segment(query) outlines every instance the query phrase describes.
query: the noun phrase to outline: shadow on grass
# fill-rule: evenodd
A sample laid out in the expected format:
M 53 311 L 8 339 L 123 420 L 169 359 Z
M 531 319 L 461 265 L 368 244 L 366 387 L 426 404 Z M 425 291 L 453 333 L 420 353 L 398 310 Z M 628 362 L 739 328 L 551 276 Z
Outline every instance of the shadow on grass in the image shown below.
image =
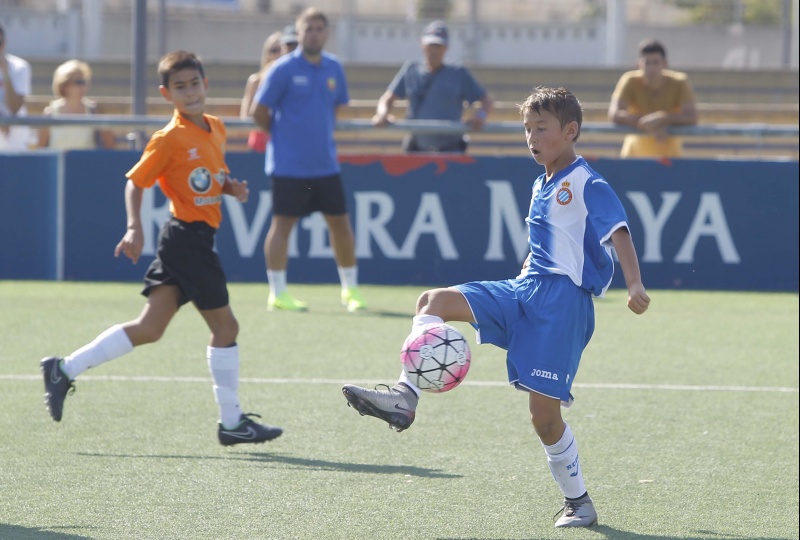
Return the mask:
M 676 538 L 674 535 L 663 535 L 642 534 L 630 532 L 603 525 L 599 525 L 585 530 L 594 534 L 599 538 L 605 538 L 617 540 L 670 540 Z M 686 536 L 682 535 L 677 537 L 683 540 L 785 540 L 785 537 L 764 537 L 754 536 L 750 534 L 742 535 L 709 531 L 693 531 L 698 536 Z M 516 539 L 507 539 L 496 537 L 437 537 L 437 540 L 518 540 Z M 531 537 L 526 540 L 538 540 L 538 537 Z
M 391 317 L 398 318 L 411 319 L 415 316 L 413 312 L 398 312 L 375 310 L 368 310 L 363 314 L 389 318 Z
M 155 455 L 115 454 L 109 454 L 78 452 L 77 455 L 88 457 L 119 458 L 134 459 L 155 459 L 159 460 L 172 459 L 197 460 L 228 460 L 251 461 L 262 463 L 284 464 L 299 468 L 356 473 L 400 475 L 404 475 L 428 478 L 461 478 L 461 475 L 446 473 L 440 470 L 401 465 L 396 465 L 351 463 L 316 459 L 302 458 L 288 455 L 259 452 L 237 453 L 226 456 Z
M 245 455 L 251 456 L 245 459 L 259 462 L 274 463 L 282 463 L 299 467 L 323 470 L 376 474 L 398 474 L 429 478 L 461 478 L 463 475 L 444 473 L 437 469 L 432 469 L 401 465 L 380 465 L 336 462 L 324 460 L 302 458 L 278 454 L 258 453 L 251 452 Z
M 21 540 L 25 539 L 48 540 L 86 540 L 92 537 L 70 534 L 66 530 L 78 528 L 74 526 L 49 526 L 47 531 L 40 527 L 25 527 L 0 523 L 0 537 L 4 540 Z
M 413 311 L 407 311 L 401 312 L 367 308 L 367 309 L 355 312 L 349 312 L 345 310 L 338 309 L 324 310 L 322 309 L 313 311 L 313 314 L 323 314 L 327 316 L 331 315 L 345 317 L 378 317 L 411 319 L 415 316 Z M 312 313 L 310 309 L 308 313 Z

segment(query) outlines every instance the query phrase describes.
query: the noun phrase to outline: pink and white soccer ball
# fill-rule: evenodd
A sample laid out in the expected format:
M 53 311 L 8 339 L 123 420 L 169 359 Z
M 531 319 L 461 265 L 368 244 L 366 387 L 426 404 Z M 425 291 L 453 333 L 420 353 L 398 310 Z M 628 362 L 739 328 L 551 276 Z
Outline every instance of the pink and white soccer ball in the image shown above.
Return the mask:
M 458 329 L 445 323 L 433 323 L 425 326 L 421 333 L 415 332 L 405 340 L 400 356 L 403 368 L 410 381 L 423 391 L 432 392 L 447 392 L 461 383 L 467 374 L 470 366 L 471 354 L 467 341 Z

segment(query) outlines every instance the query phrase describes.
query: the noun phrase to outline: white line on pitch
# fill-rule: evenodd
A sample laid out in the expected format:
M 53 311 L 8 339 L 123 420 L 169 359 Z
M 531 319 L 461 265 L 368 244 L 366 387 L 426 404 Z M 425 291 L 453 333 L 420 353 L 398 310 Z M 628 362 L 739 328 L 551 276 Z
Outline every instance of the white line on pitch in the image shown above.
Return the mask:
M 587 388 L 633 390 L 701 391 L 746 392 L 789 393 L 798 393 L 800 389 L 793 387 L 726 386 L 720 385 L 688 385 L 654 384 L 600 383 L 576 383 L 572 386 L 579 388 Z M 241 378 L 240 383 L 257 384 L 323 384 L 340 385 L 345 384 L 376 385 L 387 381 L 348 379 L 298 378 Z M 156 382 L 179 383 L 211 383 L 211 379 L 207 377 L 130 376 L 97 376 L 89 375 L 80 377 L 80 381 Z M 497 387 L 509 386 L 507 382 L 495 381 L 464 381 L 461 385 L 468 386 Z M 30 375 L 22 374 L 16 375 L 0 374 L 0 380 L 41 380 L 41 375 Z

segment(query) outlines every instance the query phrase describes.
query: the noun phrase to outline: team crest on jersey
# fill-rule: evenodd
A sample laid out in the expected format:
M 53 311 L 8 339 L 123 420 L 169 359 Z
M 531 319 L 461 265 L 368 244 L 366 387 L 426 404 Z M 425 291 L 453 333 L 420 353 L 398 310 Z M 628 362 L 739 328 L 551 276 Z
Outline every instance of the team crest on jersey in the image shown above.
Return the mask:
M 327 79 L 327 85 L 330 91 L 332 91 L 332 92 L 336 90 L 336 79 L 332 77 L 331 77 Z
M 210 189 L 212 180 L 212 175 L 208 169 L 204 167 L 198 167 L 191 172 L 188 179 L 190 188 L 197 193 L 205 193 Z
M 561 184 L 561 188 L 557 191 L 556 196 L 556 201 L 561 205 L 566 205 L 570 203 L 573 197 L 573 195 L 569 188 L 570 184 L 567 180 Z

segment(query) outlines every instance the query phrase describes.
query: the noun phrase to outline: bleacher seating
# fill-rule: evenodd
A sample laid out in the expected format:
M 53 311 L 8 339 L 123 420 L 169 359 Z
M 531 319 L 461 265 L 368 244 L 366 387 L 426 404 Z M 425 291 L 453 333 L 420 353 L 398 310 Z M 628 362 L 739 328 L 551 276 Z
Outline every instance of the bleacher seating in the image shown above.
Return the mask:
M 698 99 L 700 122 L 704 124 L 744 124 L 749 123 L 798 124 L 798 81 L 796 73 L 781 71 L 739 71 L 703 70 L 688 72 Z M 586 122 L 605 122 L 608 102 L 621 70 L 597 69 L 512 69 L 483 67 L 472 70 L 497 100 L 497 108 L 489 121 L 515 121 L 519 119 L 516 104 L 524 99 L 532 87 L 538 84 L 567 86 L 582 100 Z M 705 137 L 686 137 L 686 156 L 691 157 L 787 157 L 798 160 L 798 139 L 780 138 L 755 140 L 742 137 Z M 346 68 L 352 101 L 341 117 L 345 119 L 368 119 L 374 114 L 376 101 L 397 71 L 397 67 L 349 65 Z M 208 112 L 223 117 L 239 117 L 239 103 L 246 79 L 256 66 L 244 64 L 210 64 L 205 67 L 210 81 Z M 90 92 L 107 114 L 131 114 L 130 66 L 124 63 L 92 62 L 93 78 Z M 386 130 L 337 132 L 341 152 L 398 152 L 402 133 Z M 479 134 L 471 134 L 471 152 L 480 154 L 521 155 L 527 152 L 521 134 Z M 58 62 L 38 62 L 33 64 L 33 94 L 29 107 L 31 114 L 39 114 L 50 99 L 51 76 Z M 592 156 L 617 156 L 621 145 L 622 135 L 584 133 L 579 144 L 579 151 Z M 169 115 L 172 108 L 158 95 L 155 65 L 148 67 L 147 112 L 152 115 Z M 230 132 L 229 150 L 239 150 L 245 147 L 247 129 L 233 128 Z M 125 129 L 118 130 L 120 144 L 124 144 Z M 398 117 L 404 116 L 401 103 L 396 112 Z

